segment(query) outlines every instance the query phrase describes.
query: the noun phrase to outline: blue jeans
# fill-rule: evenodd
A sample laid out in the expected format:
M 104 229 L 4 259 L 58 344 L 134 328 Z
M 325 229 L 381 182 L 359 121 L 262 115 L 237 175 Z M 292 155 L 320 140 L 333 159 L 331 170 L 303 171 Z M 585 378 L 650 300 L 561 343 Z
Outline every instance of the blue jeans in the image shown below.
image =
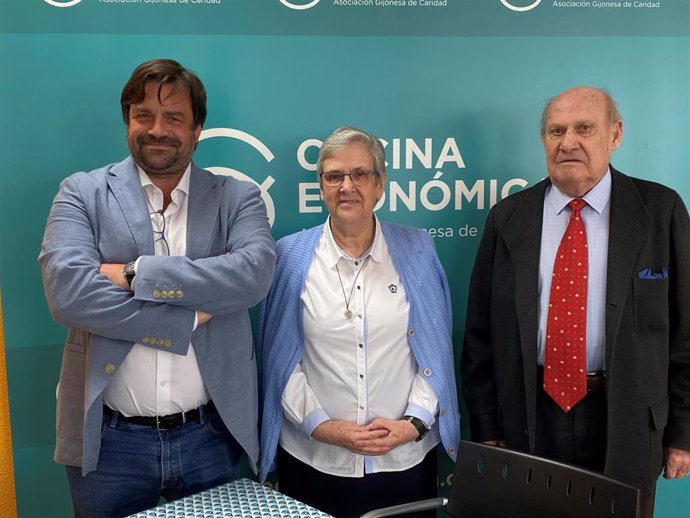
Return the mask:
M 121 518 L 156 506 L 161 497 L 171 501 L 235 480 L 239 477 L 242 449 L 228 431 L 217 412 L 217 410 L 174 429 L 164 430 L 118 421 L 118 415 L 104 416 L 99 459 L 97 469 L 83 478 L 80 467 L 66 466 L 76 518 Z

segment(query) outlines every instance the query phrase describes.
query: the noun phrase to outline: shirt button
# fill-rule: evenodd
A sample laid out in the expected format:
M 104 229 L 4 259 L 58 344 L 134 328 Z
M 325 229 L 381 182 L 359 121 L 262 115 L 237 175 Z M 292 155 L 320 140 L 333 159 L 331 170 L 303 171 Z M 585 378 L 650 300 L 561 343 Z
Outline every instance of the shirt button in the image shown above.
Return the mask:
M 152 295 L 155 298 L 160 298 L 161 296 L 161 291 L 156 289 L 157 290 L 153 290 Z
M 363 410 L 364 409 L 364 405 L 363 407 L 361 404 L 359 408 Z
M 359 348 L 363 348 L 365 346 L 361 343 L 358 344 Z
M 409 329 L 407 333 L 408 337 L 413 337 L 415 334 L 415 330 L 413 329 Z
M 447 412 L 446 411 L 445 409 L 441 409 L 439 413 L 440 416 L 443 417 L 445 416 Z
M 104 370 L 106 374 L 111 375 L 115 373 L 117 369 L 117 368 L 114 364 L 110 363 L 109 363 L 104 366 Z
M 361 374 L 359 375 L 360 379 L 363 379 L 365 377 L 363 376 L 365 375 Z
M 354 264 L 356 266 L 360 265 L 359 264 L 359 261 L 355 261 Z
M 454 455 L 456 450 L 454 450 L 456 449 L 452 447 L 448 449 L 448 454 L 452 456 Z
M 165 386 L 166 385 L 166 381 L 164 380 L 160 382 L 161 387 L 162 386 Z
M 432 370 L 429 368 L 425 368 L 423 372 L 424 376 L 428 377 L 432 375 Z

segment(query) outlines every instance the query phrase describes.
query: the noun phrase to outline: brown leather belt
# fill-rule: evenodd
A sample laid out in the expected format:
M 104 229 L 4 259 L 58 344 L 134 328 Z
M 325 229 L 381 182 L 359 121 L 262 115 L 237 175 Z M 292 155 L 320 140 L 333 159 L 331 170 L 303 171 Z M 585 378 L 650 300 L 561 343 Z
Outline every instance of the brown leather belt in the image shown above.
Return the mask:
M 602 371 L 596 371 L 591 373 L 587 373 L 587 392 L 597 392 L 605 389 L 606 375 L 606 371 L 600 370 Z M 543 388 L 544 370 L 543 366 L 538 366 L 538 386 Z
M 104 415 L 111 417 L 117 414 L 117 421 L 160 429 L 173 429 L 190 422 L 199 421 L 201 415 L 207 415 L 216 410 L 212 400 L 209 402 L 202 406 L 188 411 L 164 416 L 133 416 L 127 417 L 105 405 L 103 408 Z

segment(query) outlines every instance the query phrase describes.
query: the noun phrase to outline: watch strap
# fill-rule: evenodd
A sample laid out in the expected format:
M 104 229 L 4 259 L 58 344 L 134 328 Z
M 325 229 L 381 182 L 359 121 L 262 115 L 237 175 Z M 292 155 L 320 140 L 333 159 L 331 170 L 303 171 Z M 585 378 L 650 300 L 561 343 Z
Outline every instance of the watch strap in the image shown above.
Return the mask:
M 416 417 L 412 416 L 404 416 L 404 419 L 411 423 L 417 430 L 419 435 L 415 440 L 415 442 L 419 442 L 428 434 L 429 430 L 424 422 L 420 419 Z

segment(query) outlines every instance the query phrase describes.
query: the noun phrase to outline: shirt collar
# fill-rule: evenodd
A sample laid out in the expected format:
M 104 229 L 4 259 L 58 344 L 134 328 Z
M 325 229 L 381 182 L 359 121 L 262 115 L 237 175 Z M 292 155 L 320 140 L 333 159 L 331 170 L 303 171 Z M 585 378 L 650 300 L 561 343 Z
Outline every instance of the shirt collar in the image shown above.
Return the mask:
M 602 214 L 610 199 L 612 179 L 611 179 L 610 168 L 599 182 L 581 198 L 586 201 L 589 206 L 599 214 Z M 547 197 L 547 201 L 553 209 L 556 214 L 560 214 L 566 207 L 571 200 L 576 199 L 561 192 L 555 185 L 551 184 Z
M 349 260 L 357 259 L 349 256 L 336 242 L 330 226 L 330 215 L 324 226 L 324 233 L 326 236 L 326 260 L 329 267 L 333 269 L 341 258 Z M 385 243 L 380 223 L 376 215 L 374 215 L 375 227 L 375 235 L 371 247 L 360 257 L 364 258 L 370 256 L 373 261 L 381 263 L 383 260 Z
M 189 163 L 177 185 L 171 194 L 172 201 L 179 206 L 184 196 L 189 196 L 189 190 L 191 170 L 191 162 Z M 137 163 L 136 166 L 139 176 L 140 182 L 146 194 L 148 202 L 152 204 L 152 193 L 157 192 L 160 194 L 160 189 L 154 185 L 149 176 Z

